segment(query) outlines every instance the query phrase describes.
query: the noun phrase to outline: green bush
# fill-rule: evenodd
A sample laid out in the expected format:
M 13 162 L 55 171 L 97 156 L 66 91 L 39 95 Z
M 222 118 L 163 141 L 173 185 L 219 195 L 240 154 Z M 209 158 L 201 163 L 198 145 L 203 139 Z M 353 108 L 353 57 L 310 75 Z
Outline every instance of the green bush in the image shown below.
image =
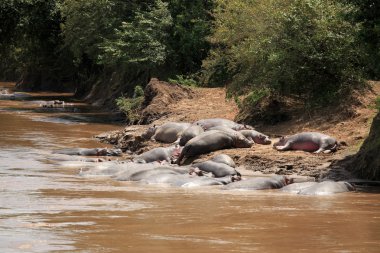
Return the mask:
M 144 100 L 144 91 L 142 87 L 138 85 L 134 87 L 134 94 L 132 98 L 120 97 L 115 100 L 117 106 L 118 106 L 119 110 L 123 112 L 126 116 L 127 120 L 131 123 L 135 123 L 139 121 L 140 115 L 141 106 Z
M 168 81 L 171 83 L 179 84 L 180 85 L 191 86 L 193 87 L 198 86 L 197 82 L 193 79 L 190 77 L 182 75 L 175 75 L 177 76 L 173 79 L 169 78 Z
M 224 78 L 228 85 L 228 90 L 232 93 L 245 93 L 249 90 L 267 90 L 274 94 L 286 96 L 297 96 L 306 102 L 319 104 L 339 100 L 342 95 L 363 84 L 361 80 L 361 49 L 357 37 L 361 25 L 351 23 L 345 18 L 356 10 L 350 5 L 331 0 L 293 0 L 286 1 L 280 0 L 270 1 L 260 0 L 256 1 L 246 0 L 217 0 L 218 4 L 215 14 L 215 30 L 210 39 L 215 47 L 214 51 L 204 65 L 206 76 L 215 75 L 216 65 L 226 61 L 226 71 L 220 74 L 229 74 Z
M 375 102 L 376 104 L 376 109 L 380 111 L 380 97 L 377 97 Z

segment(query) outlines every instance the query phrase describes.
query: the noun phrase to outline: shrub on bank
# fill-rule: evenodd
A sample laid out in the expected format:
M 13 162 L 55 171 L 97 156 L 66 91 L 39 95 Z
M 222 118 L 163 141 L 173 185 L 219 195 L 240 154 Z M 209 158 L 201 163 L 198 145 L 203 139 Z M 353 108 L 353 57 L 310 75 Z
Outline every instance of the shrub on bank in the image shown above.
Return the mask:
M 211 76 L 215 79 L 220 80 L 214 76 L 220 74 L 228 84 L 228 91 L 233 95 L 246 94 L 251 91 L 266 90 L 271 94 L 285 96 L 295 96 L 311 104 L 322 104 L 339 100 L 345 97 L 350 91 L 363 85 L 361 70 L 361 58 L 362 54 L 360 44 L 357 39 L 357 35 L 360 30 L 360 24 L 350 23 L 347 17 L 356 11 L 353 6 L 330 0 L 258 1 L 237 1 L 217 0 L 218 4 L 215 14 L 215 31 L 211 38 L 215 47 L 214 51 L 204 63 L 206 82 L 211 80 L 206 78 Z M 220 72 L 221 68 L 225 71 Z
M 138 85 L 136 85 L 134 90 L 134 94 L 132 98 L 120 97 L 115 100 L 116 104 L 121 112 L 123 112 L 126 116 L 128 122 L 132 124 L 137 122 L 140 118 L 140 109 L 144 100 L 144 91 L 142 87 Z

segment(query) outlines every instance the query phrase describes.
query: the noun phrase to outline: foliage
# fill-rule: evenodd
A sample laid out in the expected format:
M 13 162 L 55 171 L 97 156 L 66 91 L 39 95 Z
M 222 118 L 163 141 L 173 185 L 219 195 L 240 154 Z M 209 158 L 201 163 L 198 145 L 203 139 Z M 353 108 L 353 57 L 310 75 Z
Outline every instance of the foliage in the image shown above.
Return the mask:
M 167 37 L 167 29 L 173 23 L 169 12 L 167 8 L 167 4 L 159 0 L 157 0 L 152 7 L 145 11 L 136 11 L 134 14 L 134 19 L 129 22 L 122 22 L 120 27 L 114 30 L 113 38 L 107 39 L 99 46 L 102 51 L 99 55 L 99 62 L 108 65 L 123 63 L 133 65 L 139 65 L 145 68 L 151 68 L 164 63 L 167 55 L 166 45 L 165 41 Z
M 377 97 L 375 101 L 376 107 L 376 109 L 380 111 L 380 97 Z
M 215 31 L 210 39 L 216 48 L 204 65 L 206 69 L 206 83 L 219 67 L 226 77 L 225 82 L 229 82 L 229 91 L 233 93 L 246 92 L 251 89 L 266 89 L 273 93 L 284 95 L 295 95 L 308 101 L 330 102 L 338 98 L 343 93 L 350 90 L 360 83 L 360 47 L 356 37 L 360 29 L 360 25 L 348 22 L 345 17 L 354 11 L 353 7 L 330 0 L 256 1 L 246 0 L 236 1 L 218 0 L 218 6 L 215 12 Z
M 11 69 L 15 72 L 21 73 L 29 70 L 33 71 L 36 75 L 43 75 L 45 79 L 54 79 L 58 76 L 66 75 L 64 69 L 71 69 L 70 63 L 67 59 L 68 52 L 59 47 L 63 44 L 60 35 L 60 26 L 61 18 L 58 6 L 58 1 L 54 0 L 48 0 L 44 1 L 40 0 L 6 0 L 0 2 L 0 55 L 4 62 L 0 66 L 2 70 L 7 69 Z
M 360 40 L 364 43 L 366 52 L 366 71 L 369 75 L 370 78 L 380 79 L 380 1 L 372 0 L 345 0 L 350 3 L 358 7 L 358 12 L 354 13 L 353 17 L 354 21 L 362 23 L 363 28 L 360 33 Z
M 142 87 L 138 85 L 136 85 L 134 90 L 134 94 L 132 98 L 120 97 L 115 100 L 117 106 L 118 106 L 119 110 L 123 112 L 126 115 L 127 119 L 130 123 L 137 123 L 140 117 L 139 111 L 140 113 L 141 106 L 144 100 L 144 92 Z
M 170 36 L 168 42 L 170 50 L 168 65 L 175 67 L 179 73 L 187 74 L 196 72 L 201 68 L 202 60 L 206 58 L 211 44 L 207 40 L 207 36 L 211 35 L 211 25 L 212 17 L 211 12 L 214 7 L 214 0 L 194 0 L 190 1 L 186 0 L 168 0 L 170 13 L 173 19 L 173 24 L 170 30 Z
M 176 75 L 176 77 L 172 79 L 173 78 L 170 78 L 168 79 L 170 83 L 174 83 L 176 84 L 188 86 L 192 86 L 193 87 L 198 86 L 197 82 L 192 78 L 187 76 L 181 75 Z

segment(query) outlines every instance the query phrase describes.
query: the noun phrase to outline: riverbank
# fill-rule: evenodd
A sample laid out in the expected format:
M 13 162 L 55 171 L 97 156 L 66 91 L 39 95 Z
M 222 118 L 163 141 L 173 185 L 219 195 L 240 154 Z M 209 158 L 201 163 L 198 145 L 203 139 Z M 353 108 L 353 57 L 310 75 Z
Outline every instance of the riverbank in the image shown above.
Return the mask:
M 376 113 L 375 104 L 376 97 L 380 95 L 380 82 L 370 82 L 371 88 L 355 95 L 355 102 L 343 112 L 341 108 L 326 107 L 311 113 L 304 110 L 293 110 L 297 113 L 291 115 L 289 120 L 275 124 L 262 124 L 255 126 L 257 130 L 270 136 L 274 142 L 281 136 L 306 131 L 312 131 L 321 132 L 334 137 L 345 145 L 341 145 L 337 152 L 330 154 L 312 154 L 300 151 L 279 152 L 273 149 L 271 145 L 256 145 L 248 149 L 233 149 L 221 150 L 197 157 L 197 161 L 206 159 L 216 154 L 223 153 L 230 155 L 242 171 L 247 174 L 275 174 L 297 176 L 306 176 L 318 179 L 327 178 L 337 180 L 344 180 L 354 178 L 352 174 L 343 167 L 335 166 L 336 162 L 356 153 L 367 136 L 372 120 Z M 226 100 L 225 88 L 191 88 L 192 95 L 173 102 L 165 107 L 166 111 L 163 116 L 148 125 L 132 125 L 120 130 L 101 134 L 96 137 L 101 141 L 108 143 L 127 151 L 126 158 L 130 158 L 136 153 L 138 154 L 159 146 L 168 146 L 168 144 L 159 143 L 151 140 L 146 141 L 141 138 L 141 134 L 151 125 L 160 125 L 166 122 L 174 121 L 185 122 L 193 122 L 200 119 L 209 118 L 223 118 L 235 120 L 239 111 L 238 107 L 233 100 Z

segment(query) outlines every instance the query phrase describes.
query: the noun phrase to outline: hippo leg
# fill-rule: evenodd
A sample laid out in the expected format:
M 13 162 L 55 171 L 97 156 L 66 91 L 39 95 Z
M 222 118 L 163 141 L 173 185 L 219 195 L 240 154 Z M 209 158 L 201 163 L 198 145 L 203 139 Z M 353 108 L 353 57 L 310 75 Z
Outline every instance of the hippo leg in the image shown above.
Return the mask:
M 275 146 L 275 149 L 281 151 L 289 150 L 291 146 L 290 142 L 288 142 L 283 146 Z
M 326 143 L 322 143 L 320 147 L 317 151 L 313 152 L 314 154 L 318 154 L 322 152 L 326 154 L 331 152 L 331 149 L 327 148 L 330 146 Z

